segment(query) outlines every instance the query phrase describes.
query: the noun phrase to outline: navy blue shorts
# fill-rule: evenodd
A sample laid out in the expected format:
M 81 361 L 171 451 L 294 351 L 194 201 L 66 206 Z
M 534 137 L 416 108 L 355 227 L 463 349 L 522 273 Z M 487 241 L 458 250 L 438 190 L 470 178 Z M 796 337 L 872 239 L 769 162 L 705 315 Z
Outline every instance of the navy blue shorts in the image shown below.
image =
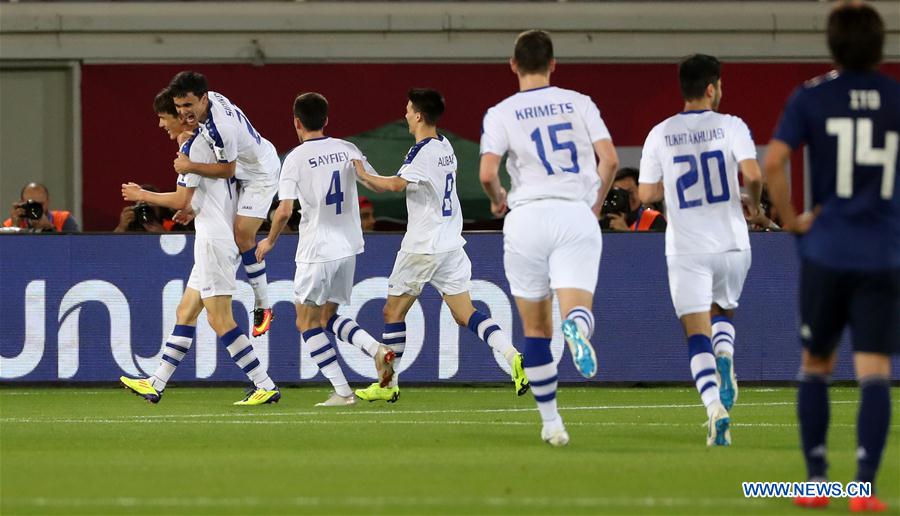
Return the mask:
M 801 268 L 800 295 L 801 327 L 800 331 L 802 344 L 811 354 L 821 357 L 829 357 L 837 347 L 844 328 L 849 325 L 853 350 L 857 352 L 870 352 L 888 355 L 900 353 L 900 269 L 877 271 L 858 271 L 834 269 L 803 260 Z

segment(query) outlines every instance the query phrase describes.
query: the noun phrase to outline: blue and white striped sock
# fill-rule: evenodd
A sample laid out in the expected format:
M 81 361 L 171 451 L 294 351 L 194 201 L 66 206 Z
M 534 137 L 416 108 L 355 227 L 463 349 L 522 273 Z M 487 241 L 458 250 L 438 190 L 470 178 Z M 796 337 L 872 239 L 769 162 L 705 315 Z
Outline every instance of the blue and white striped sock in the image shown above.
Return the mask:
M 590 340 L 594 332 L 595 319 L 590 309 L 583 306 L 576 306 L 567 313 L 566 318 L 574 321 L 576 325 L 581 332 L 585 339 Z
M 374 357 L 378 350 L 380 343 L 376 340 L 370 334 L 360 327 L 356 321 L 348 317 L 335 314 L 329 319 L 326 329 L 333 334 L 340 340 L 351 344 L 361 349 L 371 357 Z
M 389 387 L 396 387 L 398 384 L 399 372 L 399 366 L 405 349 L 406 339 L 406 326 L 405 322 L 398 322 L 394 323 L 385 323 L 384 332 L 382 338 L 382 343 L 386 346 L 392 349 L 395 353 L 395 358 L 393 364 L 395 373 Z
M 719 315 L 712 318 L 712 340 L 715 355 L 724 354 L 731 356 L 734 355 L 735 329 L 729 318 L 723 315 Z
M 262 367 L 248 338 L 238 326 L 226 333 L 219 338 L 220 343 L 225 347 L 231 357 L 239 368 L 241 368 L 258 389 L 272 390 L 276 387 L 274 383 L 268 375 L 266 370 Z
M 697 389 L 705 406 L 709 409 L 712 404 L 719 401 L 720 395 L 716 375 L 716 364 L 711 341 L 708 336 L 701 334 L 688 336 L 688 342 L 691 372 Z
M 336 350 L 329 338 L 322 328 L 314 328 L 303 333 L 302 338 L 306 342 L 309 349 L 311 358 L 315 361 L 319 369 L 332 385 L 338 395 L 345 397 L 351 396 L 352 392 L 345 377 L 338 360 Z
M 512 366 L 517 351 L 507 336 L 502 330 L 498 324 L 486 315 L 476 310 L 471 316 L 467 325 L 468 329 L 477 335 L 481 340 L 485 342 L 494 350 L 502 355 L 510 366 Z
M 258 262 L 256 257 L 257 245 L 251 249 L 242 253 L 241 254 L 242 263 L 250 284 L 253 290 L 255 299 L 255 308 L 270 308 L 267 292 L 267 280 L 265 260 Z
M 557 409 L 556 395 L 558 382 L 557 367 L 554 363 L 550 347 L 551 339 L 545 338 L 526 337 L 523 352 L 523 365 L 542 419 L 545 425 L 561 419 Z
M 176 325 L 172 333 L 167 340 L 164 349 L 160 363 L 154 375 L 149 379 L 152 386 L 158 391 L 162 391 L 171 377 L 177 367 L 181 362 L 190 348 L 195 334 L 195 327 L 187 325 Z

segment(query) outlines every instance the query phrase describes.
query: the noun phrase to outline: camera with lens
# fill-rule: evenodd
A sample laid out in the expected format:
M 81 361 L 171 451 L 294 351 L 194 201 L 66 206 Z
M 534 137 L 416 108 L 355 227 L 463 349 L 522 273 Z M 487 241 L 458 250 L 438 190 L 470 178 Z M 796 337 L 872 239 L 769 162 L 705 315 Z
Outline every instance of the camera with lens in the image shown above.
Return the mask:
M 613 187 L 610 190 L 602 206 L 601 214 L 619 213 L 623 214 L 630 211 L 630 191 L 621 188 Z
M 139 202 L 134 205 L 133 209 L 135 216 L 134 224 L 141 227 L 145 224 L 157 224 L 160 222 L 153 207 L 146 203 L 143 202 Z
M 25 218 L 33 220 L 38 220 L 43 216 L 44 212 L 43 205 L 39 202 L 29 199 L 19 205 L 20 208 L 23 209 Z

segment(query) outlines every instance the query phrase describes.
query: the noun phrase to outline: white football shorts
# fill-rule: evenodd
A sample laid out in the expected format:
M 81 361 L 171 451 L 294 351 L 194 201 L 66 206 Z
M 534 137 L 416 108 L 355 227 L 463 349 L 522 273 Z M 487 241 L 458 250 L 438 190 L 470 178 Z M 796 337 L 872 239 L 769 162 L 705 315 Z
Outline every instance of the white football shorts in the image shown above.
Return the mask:
M 511 210 L 504 221 L 504 268 L 513 296 L 530 299 L 543 299 L 550 295 L 551 289 L 572 288 L 595 292 L 602 250 L 602 236 L 598 221 L 589 207 L 583 202 L 554 199 L 545 199 L 530 202 Z
M 405 295 L 420 296 L 425 283 L 430 283 L 443 295 L 454 295 L 469 291 L 471 287 L 471 263 L 463 247 L 449 252 L 434 254 L 416 254 L 399 251 L 389 281 L 388 294 L 394 296 Z
M 354 279 L 356 256 L 355 255 L 331 261 L 310 263 L 298 262 L 294 280 L 294 303 L 321 306 L 329 302 L 345 305 L 350 303 Z
M 238 207 L 237 214 L 242 216 L 263 219 L 267 219 L 271 207 L 272 201 L 278 190 L 278 183 L 267 184 L 249 181 L 241 181 L 241 186 L 238 190 Z
M 234 241 L 227 239 L 209 239 L 197 238 L 194 243 L 194 265 L 187 283 L 187 287 L 199 291 L 201 298 L 207 298 L 215 296 L 233 296 L 236 290 L 236 272 L 240 262 L 239 251 Z
M 712 302 L 729 311 L 737 307 L 744 283 L 751 264 L 751 251 L 747 249 L 726 252 L 667 256 L 670 293 L 676 313 L 679 318 L 687 314 L 705 312 L 710 310 Z

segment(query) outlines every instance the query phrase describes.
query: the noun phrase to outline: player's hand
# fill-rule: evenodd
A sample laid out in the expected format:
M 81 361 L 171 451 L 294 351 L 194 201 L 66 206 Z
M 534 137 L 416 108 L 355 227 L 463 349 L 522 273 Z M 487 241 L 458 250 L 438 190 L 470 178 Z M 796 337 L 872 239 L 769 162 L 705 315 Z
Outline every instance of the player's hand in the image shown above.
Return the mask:
M 188 157 L 185 153 L 178 152 L 176 158 L 173 163 L 175 171 L 180 174 L 185 174 L 190 172 L 192 163 Z
M 268 238 L 261 240 L 257 245 L 257 249 L 256 253 L 257 263 L 261 263 L 265 258 L 265 256 L 273 249 L 273 245 Z
M 195 217 L 195 212 L 190 208 L 180 210 L 176 211 L 173 216 L 173 220 L 177 223 L 181 225 L 186 225 L 190 223 Z
M 630 230 L 625 219 L 625 214 L 621 213 L 609 213 L 605 216 L 609 221 L 609 225 L 610 229 L 617 231 L 630 231 Z
M 505 215 L 508 211 L 507 198 L 507 192 L 505 188 L 501 187 L 500 190 L 500 194 L 496 202 L 492 200 L 491 203 L 491 211 L 495 217 L 501 217 Z
M 754 219 L 757 219 L 761 212 L 760 206 L 753 203 L 749 195 L 745 194 L 741 194 L 741 203 L 742 209 L 745 219 L 749 222 L 754 223 Z
M 139 185 L 130 181 L 129 183 L 122 184 L 121 189 L 122 195 L 124 200 L 132 202 L 139 202 L 142 200 L 141 197 L 143 191 Z
M 786 225 L 785 229 L 793 233 L 800 235 L 806 234 L 811 228 L 818 214 L 819 210 L 817 209 L 811 212 L 808 211 L 798 215 L 793 223 Z

